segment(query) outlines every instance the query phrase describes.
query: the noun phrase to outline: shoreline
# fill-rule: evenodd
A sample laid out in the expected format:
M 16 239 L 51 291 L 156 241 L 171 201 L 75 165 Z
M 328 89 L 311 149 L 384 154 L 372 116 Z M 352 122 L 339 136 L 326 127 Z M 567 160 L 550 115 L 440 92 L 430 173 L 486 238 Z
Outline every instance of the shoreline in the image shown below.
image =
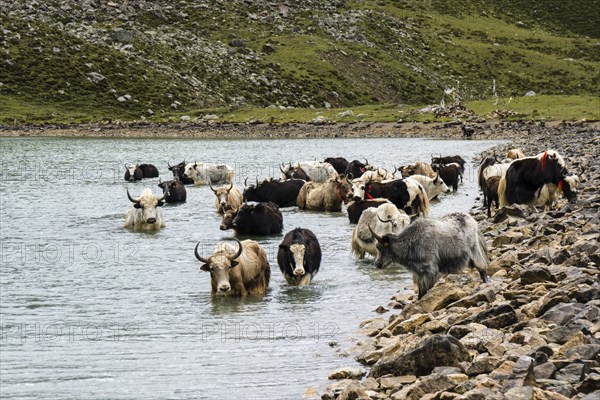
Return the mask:
M 202 124 L 192 123 L 173 123 L 165 124 L 143 123 L 116 123 L 76 125 L 20 126 L 0 126 L 0 137 L 37 137 L 144 138 L 154 139 L 165 138 L 224 139 L 230 139 L 339 138 L 393 137 L 416 138 L 465 139 L 461 128 L 463 124 L 459 122 L 435 123 L 421 123 L 358 122 L 319 125 L 304 123 L 259 124 L 219 123 Z M 600 130 L 600 122 L 530 121 L 518 121 L 512 122 L 490 121 L 481 123 L 468 123 L 476 130 L 472 140 L 491 139 L 513 139 L 539 130 L 552 129 Z
M 553 148 L 563 155 L 571 173 L 582 172 L 577 204 L 567 204 L 562 198 L 554 211 L 532 213 L 524 206 L 515 205 L 499 210 L 488 219 L 477 197 L 471 211 L 486 239 L 490 255 L 489 282 L 482 284 L 476 272 L 467 270 L 460 274 L 443 277 L 420 301 L 414 293 L 401 292 L 373 312 L 381 314 L 360 323 L 356 345 L 347 350 L 364 368 L 343 367 L 329 374 L 330 384 L 325 387 L 321 399 L 500 399 L 595 399 L 600 388 L 600 199 L 597 188 L 600 183 L 600 169 L 596 166 L 600 153 L 600 131 L 596 128 L 577 129 L 563 127 L 555 129 L 534 129 L 525 137 L 513 136 L 508 143 L 494 146 L 481 154 L 480 159 L 491 154 L 503 155 L 509 148 L 520 147 L 529 155 Z

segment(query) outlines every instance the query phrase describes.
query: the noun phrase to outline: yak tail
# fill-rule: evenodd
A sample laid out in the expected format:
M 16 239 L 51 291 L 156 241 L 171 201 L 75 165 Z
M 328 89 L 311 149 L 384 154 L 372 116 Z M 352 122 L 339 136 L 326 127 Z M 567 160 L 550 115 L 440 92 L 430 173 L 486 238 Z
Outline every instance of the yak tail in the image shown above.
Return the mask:
M 498 192 L 499 208 L 505 207 L 509 205 L 509 203 L 507 199 L 506 198 L 506 188 L 507 184 L 506 179 L 506 174 L 504 174 L 501 178 L 499 182 L 498 188 Z
M 489 166 L 495 164 L 496 162 L 495 158 L 491 157 L 487 157 L 482 163 L 479 168 L 478 175 L 478 183 L 479 187 L 483 192 L 485 189 L 485 180 L 483 175 L 483 171 Z
M 430 207 L 429 199 L 427 194 L 424 190 L 422 186 L 420 186 L 421 196 L 421 205 L 422 209 L 421 212 L 424 217 L 429 217 Z
M 298 196 L 297 197 L 297 206 L 301 209 L 306 209 L 306 205 L 308 192 L 308 188 L 307 185 L 303 185 L 299 192 Z
M 235 172 L 232 168 L 231 170 L 227 169 L 225 175 L 225 181 L 228 183 L 233 182 L 234 172 Z
M 478 242 L 475 249 L 474 253 L 472 257 L 472 262 L 474 266 L 478 271 L 481 277 L 483 282 L 487 282 L 487 269 L 489 262 L 489 256 L 487 246 L 483 234 L 479 230 L 477 231 L 478 237 Z
M 358 242 L 357 228 L 355 228 L 352 235 L 351 248 L 351 254 L 356 257 L 360 259 L 364 259 L 364 250 L 361 250 L 360 246 Z

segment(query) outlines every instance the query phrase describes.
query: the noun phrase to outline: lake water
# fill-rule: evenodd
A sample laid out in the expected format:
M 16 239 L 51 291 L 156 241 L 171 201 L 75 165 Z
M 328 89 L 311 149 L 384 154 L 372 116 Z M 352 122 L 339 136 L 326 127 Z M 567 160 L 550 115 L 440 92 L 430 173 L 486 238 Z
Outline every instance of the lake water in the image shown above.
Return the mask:
M 207 256 L 219 240 L 232 240 L 232 231 L 219 231 L 220 218 L 213 209 L 214 196 L 208 187 L 187 186 L 188 203 L 162 207 L 167 227 L 157 233 L 134 233 L 121 228 L 129 205 L 126 188 L 136 197 L 148 186 L 158 195 L 158 178 L 129 184 L 123 180 L 125 162 L 155 163 L 164 181 L 171 178 L 166 162 L 195 161 L 226 162 L 236 169 L 236 184 L 242 186 L 244 178 L 279 176 L 278 163 L 338 156 L 354 159 L 368 158 L 371 163 L 385 167 L 430 160 L 431 153 L 460 154 L 467 160 L 498 142 L 386 138 L 360 139 L 242 140 L 1 138 L 0 223 L 1 236 L 0 303 L 0 366 L 2 398 L 10 399 L 299 399 L 307 387 L 323 388 L 328 371 L 356 363 L 352 358 L 343 358 L 328 343 L 335 342 L 347 349 L 360 321 L 377 316 L 373 310 L 399 291 L 414 290 L 410 275 L 401 269 L 375 270 L 372 260 L 358 261 L 349 256 L 352 228 L 345 213 L 304 212 L 293 208 L 283 209 L 284 233 L 296 227 L 310 228 L 318 237 L 324 254 L 321 270 L 309 288 L 288 287 L 276 264 L 276 252 L 283 235 L 255 238 L 268 252 L 272 273 L 269 291 L 263 299 L 211 299 L 209 274 L 199 270 L 200 264 L 193 255 L 194 246 L 200 241 L 200 251 Z M 452 211 L 469 211 L 477 195 L 475 170 L 469 162 L 464 183 L 455 194 L 444 195 L 440 202 L 432 202 L 432 216 L 437 217 Z

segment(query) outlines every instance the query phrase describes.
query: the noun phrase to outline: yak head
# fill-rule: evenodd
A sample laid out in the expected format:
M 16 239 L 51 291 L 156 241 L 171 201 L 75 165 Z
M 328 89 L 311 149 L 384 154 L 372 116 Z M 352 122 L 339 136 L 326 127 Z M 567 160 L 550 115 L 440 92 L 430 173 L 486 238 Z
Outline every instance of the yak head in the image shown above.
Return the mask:
M 142 171 L 139 167 L 138 164 L 125 164 L 126 173 L 125 174 L 125 179 L 131 181 L 137 180 L 141 180 L 143 177 Z
M 134 198 L 130 195 L 127 189 L 127 195 L 129 199 L 133 204 L 133 207 L 141 211 L 142 215 L 142 219 L 145 223 L 149 224 L 153 224 L 157 222 L 157 207 L 164 205 L 164 201 L 166 194 L 160 197 L 155 197 L 149 188 L 145 188 L 142 193 L 140 197 Z
M 309 266 L 310 258 L 307 258 L 307 249 L 306 247 L 307 239 L 304 235 L 301 229 L 297 228 L 292 232 L 292 237 L 291 242 L 284 239 L 284 242 L 279 245 L 279 251 L 284 253 L 290 264 L 293 274 L 298 277 L 305 275 L 306 271 L 305 268 Z
M 570 203 L 575 204 L 577 201 L 577 190 L 578 178 L 576 175 L 572 175 L 564 178 L 565 179 L 560 180 L 558 186 L 560 191 L 562 191 L 564 195 Z
M 242 234 L 249 232 L 254 224 L 262 224 L 267 223 L 268 216 L 267 216 L 265 204 L 260 202 L 254 203 L 245 202 L 238 210 L 237 214 L 230 225 L 239 233 Z
M 236 251 L 233 255 L 231 251 L 231 246 L 225 243 L 220 244 L 214 254 L 207 258 L 202 257 L 198 252 L 198 247 L 200 243 L 197 244 L 194 251 L 196 258 L 203 263 L 200 268 L 203 271 L 210 272 L 213 290 L 219 295 L 224 295 L 231 291 L 230 274 L 230 270 L 236 267 L 239 263 L 237 260 L 242 253 L 243 249 L 241 242 L 237 239 L 235 239 L 238 245 L 237 253 Z
M 353 197 L 353 193 L 352 174 L 347 175 L 341 174 L 334 178 L 335 185 L 335 189 L 339 200 L 340 200 L 347 204 Z
M 540 161 L 542 173 L 544 177 L 544 179 L 548 182 L 558 183 L 560 179 L 568 174 L 566 163 L 563 158 L 560 154 L 553 150 L 548 150 L 544 152 L 537 155 L 537 157 Z
M 183 177 L 185 169 L 186 163 L 185 161 L 182 162 L 172 166 L 168 163 L 168 168 L 173 174 L 174 179 L 179 179 Z
M 434 187 L 436 193 L 448 193 L 452 191 L 440 177 L 438 172 L 434 178 L 433 177 L 432 183 Z
M 230 209 L 225 211 L 223 215 L 223 217 L 219 227 L 220 230 L 225 230 L 232 229 L 233 227 L 233 222 L 238 213 L 239 209 L 235 208 L 237 209 Z
M 374 265 L 378 268 L 384 268 L 388 266 L 393 263 L 394 258 L 392 250 L 391 234 L 379 235 L 373 231 L 370 225 L 368 225 L 369 230 L 372 236 L 377 242 L 376 246 L 377 250 L 377 257 Z
M 224 210 L 228 208 L 228 197 L 229 193 L 233 187 L 233 181 L 228 188 L 226 187 L 220 188 L 215 190 L 212 186 L 210 182 L 209 181 L 209 186 L 210 188 L 216 196 L 218 200 L 221 209 Z

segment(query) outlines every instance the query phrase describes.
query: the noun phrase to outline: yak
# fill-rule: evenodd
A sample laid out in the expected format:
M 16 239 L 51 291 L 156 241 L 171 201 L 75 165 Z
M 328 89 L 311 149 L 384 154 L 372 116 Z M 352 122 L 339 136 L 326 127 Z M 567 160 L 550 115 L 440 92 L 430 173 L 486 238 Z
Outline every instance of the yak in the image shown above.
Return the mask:
M 324 160 L 324 162 L 331 164 L 334 168 L 338 174 L 344 174 L 349 164 L 348 160 L 342 157 L 329 157 Z
M 146 178 L 150 178 L 159 177 L 159 171 L 154 165 L 150 164 L 143 164 L 127 165 L 126 163 L 125 167 L 126 171 L 124 176 L 124 180 L 129 181 L 140 180 Z
M 280 167 L 281 174 L 281 179 L 286 180 L 293 179 L 297 179 L 306 181 L 310 181 L 311 179 L 304 169 L 302 169 L 299 165 L 293 166 L 290 162 L 288 166 L 289 167 L 285 167 L 283 163 Z
M 548 150 L 533 157 L 526 157 L 512 161 L 499 183 L 498 193 L 499 197 L 499 206 L 504 207 L 511 204 L 526 204 L 532 207 L 539 205 L 551 203 L 550 196 L 551 187 L 544 188 L 545 185 L 553 184 L 557 188 L 561 188 L 569 201 L 576 202 L 576 194 L 570 188 L 570 184 L 564 185 L 567 169 L 565 161 L 560 154 L 552 150 Z
M 420 218 L 414 221 L 398 234 L 391 234 L 379 235 L 370 228 L 371 234 L 377 241 L 376 247 L 378 251 L 376 267 L 381 268 L 394 264 L 402 265 L 412 272 L 414 280 L 418 287 L 418 298 L 421 299 L 436 282 L 440 273 L 458 273 L 468 266 L 475 268 L 478 272 L 483 282 L 487 282 L 488 251 L 483 234 L 479 231 L 477 223 L 473 217 L 466 213 L 450 213 L 441 219 Z
M 321 261 L 321 249 L 317 238 L 313 232 L 307 229 L 301 228 L 296 228 L 286 234 L 278 249 L 277 260 L 279 267 L 289 285 L 298 286 L 306 286 L 310 284 L 313 278 L 319 270 Z
M 123 227 L 137 231 L 149 231 L 158 230 L 165 226 L 162 212 L 163 211 L 157 208 L 163 206 L 166 195 L 159 197 L 154 196 L 150 188 L 145 188 L 142 192 L 141 196 L 137 198 L 133 198 L 127 189 L 128 199 L 133 203 L 132 207 L 128 210 Z
M 296 201 L 300 190 L 305 183 L 305 181 L 301 179 L 288 179 L 283 181 L 273 179 L 275 180 L 265 180 L 259 184 L 258 182 L 254 185 L 246 186 L 243 193 L 243 197 L 246 201 L 265 202 L 272 202 L 276 204 L 280 207 L 289 207 L 296 206 L 297 202 Z
M 232 226 L 237 234 L 246 235 L 267 235 L 281 233 L 283 229 L 283 217 L 279 208 L 274 202 L 267 202 L 265 203 L 246 203 L 240 207 L 235 217 L 232 222 Z
M 201 163 L 196 162 L 194 163 L 189 163 L 185 166 L 184 175 L 189 178 L 193 179 L 195 185 L 205 185 L 211 183 L 231 183 L 234 175 L 234 170 L 231 166 L 224 164 Z
M 322 211 L 341 211 L 343 203 L 347 202 L 352 196 L 352 186 L 347 177 L 340 175 L 324 183 L 314 182 L 308 182 L 300 189 L 297 200 L 297 204 L 300 209 L 304 209 Z
M 257 242 L 250 240 L 240 241 L 236 239 L 238 249 L 225 242 L 218 244 L 213 254 L 207 258 L 201 256 L 198 252 L 199 242 L 195 248 L 194 253 L 196 258 L 203 263 L 200 268 L 203 271 L 210 272 L 211 280 L 211 294 L 215 295 L 243 297 L 249 295 L 265 295 L 270 279 L 270 267 L 266 253 Z
M 459 180 L 462 181 L 462 173 L 460 165 L 456 163 L 451 163 L 449 164 L 436 164 L 432 165 L 433 170 L 439 174 L 439 175 L 448 187 L 452 187 L 453 191 L 457 192 Z
M 168 163 L 168 168 L 173 174 L 174 179 L 180 181 L 185 185 L 193 184 L 194 180 L 186 176 L 185 175 L 185 168 L 187 164 L 185 160 L 181 162 L 172 166 Z
M 405 181 L 412 180 L 420 183 L 425 190 L 427 197 L 431 200 L 435 198 L 442 193 L 449 193 L 450 190 L 443 180 L 437 175 L 433 178 L 423 175 L 413 175 L 405 179 Z
M 223 187 L 215 190 L 209 182 L 210 189 L 212 190 L 216 197 L 214 203 L 216 209 L 218 213 L 222 214 L 226 211 L 230 209 L 236 209 L 242 206 L 243 198 L 241 191 L 236 187 L 235 188 L 232 181 L 229 187 Z
M 347 204 L 347 212 L 350 224 L 357 224 L 363 211 L 369 208 L 377 208 L 384 204 L 391 204 L 389 200 L 380 198 L 378 199 L 365 199 L 353 200 Z
M 406 226 L 411 222 L 410 217 L 403 211 L 399 210 L 393 203 L 384 204 L 377 208 L 367 208 L 362 214 L 353 232 L 351 246 L 353 255 L 357 256 L 359 259 L 363 259 L 366 252 L 375 257 L 377 256 L 376 241 L 371 233 L 372 230 L 380 236 L 390 233 L 397 234 Z
M 363 163 L 357 160 L 354 160 L 349 163 L 346 169 L 343 174 L 347 176 L 351 176 L 355 179 L 360 178 L 365 172 L 370 171 L 375 169 L 374 165 L 369 164 L 368 160 L 365 157 L 365 162 Z
M 187 193 L 186 189 L 184 185 L 180 180 L 159 181 L 158 186 L 162 189 L 164 194 L 166 195 L 165 200 L 168 203 L 179 203 L 186 202 L 187 197 Z

